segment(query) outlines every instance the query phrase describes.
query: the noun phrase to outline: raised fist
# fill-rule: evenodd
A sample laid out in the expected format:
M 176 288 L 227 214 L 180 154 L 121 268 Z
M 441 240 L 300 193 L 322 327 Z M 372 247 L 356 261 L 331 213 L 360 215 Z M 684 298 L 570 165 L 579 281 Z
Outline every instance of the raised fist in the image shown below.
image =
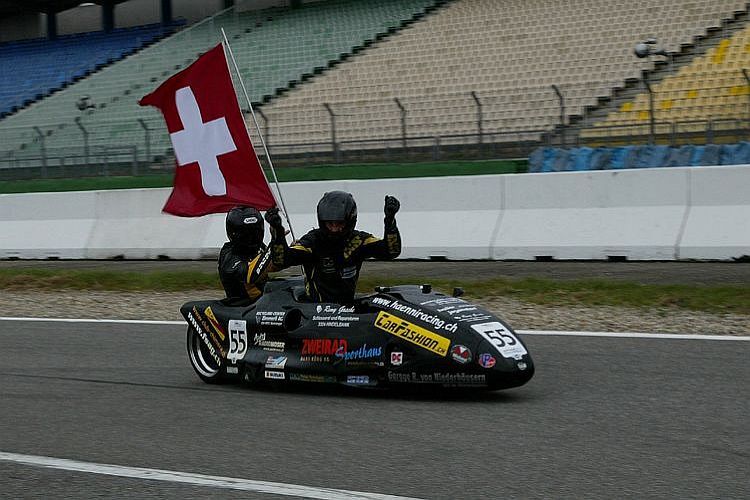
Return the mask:
M 273 207 L 266 211 L 264 218 L 270 227 L 275 229 L 279 228 L 283 229 L 283 225 L 282 220 L 278 207 Z
M 384 211 L 386 218 L 392 219 L 399 210 L 400 208 L 400 203 L 394 196 L 385 195 Z

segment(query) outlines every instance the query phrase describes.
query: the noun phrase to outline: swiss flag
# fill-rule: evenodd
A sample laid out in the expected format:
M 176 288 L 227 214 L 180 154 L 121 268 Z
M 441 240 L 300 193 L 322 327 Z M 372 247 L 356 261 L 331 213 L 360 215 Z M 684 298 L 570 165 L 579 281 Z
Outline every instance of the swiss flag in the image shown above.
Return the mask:
M 207 52 L 187 68 L 171 77 L 151 93 L 139 100 L 140 106 L 154 106 L 163 113 L 173 146 L 177 162 L 173 190 L 163 209 L 167 213 L 188 217 L 228 211 L 238 205 L 249 205 L 261 210 L 267 210 L 276 204 L 249 138 L 235 93 L 221 43 Z

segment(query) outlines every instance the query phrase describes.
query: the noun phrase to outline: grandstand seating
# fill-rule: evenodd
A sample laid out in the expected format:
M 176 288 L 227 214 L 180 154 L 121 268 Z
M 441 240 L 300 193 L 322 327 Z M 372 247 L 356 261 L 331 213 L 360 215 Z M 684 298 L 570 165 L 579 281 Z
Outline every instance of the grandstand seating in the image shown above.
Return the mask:
M 482 104 L 484 133 L 550 129 L 559 122 L 558 101 L 550 85 L 557 84 L 566 98 L 567 115 L 581 115 L 585 106 L 597 104 L 597 97 L 609 95 L 613 87 L 622 86 L 626 79 L 639 77 L 642 69 L 653 66 L 652 62 L 639 60 L 633 56 L 633 46 L 648 37 L 656 37 L 665 48 L 674 52 L 697 36 L 721 26 L 722 20 L 746 9 L 745 1 L 702 0 L 667 2 L 652 0 L 635 3 L 604 0 L 577 0 L 562 2 L 535 0 L 456 0 L 424 19 L 338 67 L 262 108 L 272 124 L 273 144 L 330 141 L 330 116 L 321 103 L 328 103 L 336 114 L 337 137 L 339 141 L 398 137 L 401 132 L 401 116 L 395 98 L 405 107 L 408 136 L 441 136 L 478 133 L 477 106 L 470 92 L 474 91 Z
M 62 36 L 54 40 L 40 39 L 26 40 L 0 44 L 0 66 L 14 70 L 4 71 L 0 83 L 0 116 L 13 112 L 53 91 L 59 90 L 104 65 L 116 61 L 163 36 L 173 31 L 177 25 L 166 27 L 157 24 L 117 29 L 110 33 L 98 32 L 83 33 Z
M 98 154 L 116 154 L 119 149 L 135 150 L 143 160 L 147 142 L 151 157 L 162 155 L 171 148 L 161 118 L 155 110 L 137 107 L 136 100 L 219 41 L 218 28 L 225 28 L 252 101 L 265 102 L 261 109 L 268 120 L 272 146 L 328 142 L 331 138 L 331 118 L 323 105 L 327 102 L 336 115 L 337 141 L 357 141 L 398 137 L 404 117 L 408 136 L 443 137 L 477 133 L 478 126 L 476 96 L 482 105 L 484 133 L 519 133 L 523 131 L 548 131 L 559 122 L 558 103 L 551 86 L 556 84 L 565 95 L 567 115 L 580 115 L 584 109 L 654 63 L 634 58 L 633 46 L 647 37 L 656 37 L 667 50 L 677 50 L 695 37 L 720 28 L 723 20 L 747 9 L 745 0 L 696 0 L 624 2 L 605 0 L 574 0 L 563 2 L 539 0 L 337 0 L 306 4 L 297 9 L 277 8 L 239 13 L 231 9 L 179 33 L 94 74 L 0 122 L 0 142 L 19 165 L 26 158 L 38 158 L 43 146 L 48 157 L 81 155 L 82 131 L 72 122 L 77 116 L 87 133 L 90 149 Z M 81 95 L 89 95 L 97 108 L 80 114 L 74 106 Z M 404 29 L 398 29 L 441 3 L 445 5 Z M 396 99 L 407 109 L 402 118 Z
M 43 146 L 48 157 L 77 155 L 82 159 L 82 133 L 72 120 L 79 114 L 74 105 L 81 95 L 89 95 L 97 108 L 79 115 L 81 124 L 87 131 L 91 154 L 114 155 L 136 147 L 141 159 L 145 159 L 147 133 L 151 156 L 164 155 L 171 147 L 161 116 L 154 109 L 138 107 L 137 100 L 152 90 L 171 74 L 185 67 L 206 50 L 221 41 L 220 27 L 226 32 L 252 100 L 257 102 L 307 75 L 318 72 L 332 61 L 388 31 L 393 30 L 435 4 L 436 0 L 337 0 L 318 4 L 306 4 L 297 9 L 276 8 L 238 13 L 231 9 L 191 27 L 81 81 L 15 115 L 0 122 L 0 140 L 11 147 L 15 164 L 23 164 L 23 158 L 38 157 Z M 244 96 L 239 101 L 246 108 Z
M 750 164 L 750 141 L 735 144 L 713 145 L 686 145 L 675 147 L 661 145 L 625 146 L 611 148 L 605 147 L 592 148 L 584 147 L 571 148 L 541 147 L 532 152 L 529 158 L 529 172 L 551 172 L 641 168 Z
M 675 73 L 652 85 L 654 96 L 654 119 L 658 122 L 695 122 L 681 125 L 681 131 L 698 131 L 706 127 L 705 120 L 746 120 L 750 118 L 750 86 L 742 73 L 742 69 L 750 69 L 750 25 L 730 37 L 722 39 L 719 44 L 681 68 Z M 609 114 L 605 119 L 594 124 L 594 130 L 584 130 L 580 136 L 587 138 L 599 137 L 603 134 L 598 128 L 607 127 L 606 135 L 610 137 L 643 133 L 650 119 L 648 93 L 644 91 Z

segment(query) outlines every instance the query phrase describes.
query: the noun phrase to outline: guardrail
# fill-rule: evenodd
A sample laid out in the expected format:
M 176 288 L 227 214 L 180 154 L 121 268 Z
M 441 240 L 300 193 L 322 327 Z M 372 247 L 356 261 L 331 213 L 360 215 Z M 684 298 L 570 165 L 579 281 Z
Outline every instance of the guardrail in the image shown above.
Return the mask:
M 422 178 L 283 183 L 284 195 L 297 236 L 318 225 L 313 210 L 322 193 L 339 188 L 353 193 L 359 206 L 359 227 L 377 234 L 382 231 L 382 206 L 385 193 L 399 197 L 403 207 L 398 217 L 404 243 L 402 258 L 463 260 L 470 259 L 594 259 L 667 260 L 690 259 L 727 260 L 750 256 L 750 165 L 734 166 Z M 0 195 L 0 258 L 139 259 L 173 258 L 182 259 L 215 258 L 225 238 L 223 213 L 189 220 L 160 213 L 169 189 L 141 189 L 85 192 L 14 194 Z

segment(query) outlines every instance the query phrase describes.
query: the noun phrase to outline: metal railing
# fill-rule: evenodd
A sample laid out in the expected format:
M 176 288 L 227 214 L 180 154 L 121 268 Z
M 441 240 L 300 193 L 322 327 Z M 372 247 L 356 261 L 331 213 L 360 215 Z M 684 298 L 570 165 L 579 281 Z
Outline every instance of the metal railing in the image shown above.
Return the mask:
M 319 112 L 322 125 L 309 134 L 316 139 L 306 142 L 293 140 L 303 134 L 289 132 L 294 125 L 279 118 L 279 110 L 272 108 L 261 113 L 261 126 L 273 158 L 280 166 L 374 161 L 397 162 L 451 159 L 517 158 L 526 156 L 539 145 L 606 146 L 655 143 L 672 145 L 740 142 L 750 138 L 750 86 L 723 86 L 655 92 L 655 101 L 662 111 L 685 100 L 693 100 L 696 93 L 722 97 L 705 112 L 716 111 L 716 117 L 702 120 L 646 120 L 635 96 L 632 113 L 618 112 L 632 123 L 621 125 L 609 124 L 603 118 L 595 127 L 588 123 L 574 126 L 566 123 L 571 114 L 582 110 L 581 94 L 603 87 L 604 82 L 588 82 L 580 85 L 540 86 L 494 93 L 477 91 L 390 99 L 313 104 L 294 110 L 299 116 Z M 0 152 L 0 178 L 103 176 L 163 171 L 172 167 L 171 144 L 161 119 L 155 114 L 147 120 L 140 118 L 93 122 L 77 116 L 72 123 L 42 123 L 16 127 L 0 126 L 0 145 L 15 144 L 16 148 Z M 535 122 L 542 126 L 525 128 L 529 122 L 523 114 L 531 102 L 537 110 Z M 385 106 L 391 115 L 368 114 L 366 110 L 378 105 Z M 385 130 L 381 127 L 378 139 L 367 132 L 376 124 L 388 124 Z M 731 107 L 726 103 L 729 96 L 740 97 L 742 103 Z M 524 104 L 514 107 L 524 95 L 530 99 Z M 424 133 L 431 128 L 440 132 Z M 742 118 L 724 118 L 728 114 Z

